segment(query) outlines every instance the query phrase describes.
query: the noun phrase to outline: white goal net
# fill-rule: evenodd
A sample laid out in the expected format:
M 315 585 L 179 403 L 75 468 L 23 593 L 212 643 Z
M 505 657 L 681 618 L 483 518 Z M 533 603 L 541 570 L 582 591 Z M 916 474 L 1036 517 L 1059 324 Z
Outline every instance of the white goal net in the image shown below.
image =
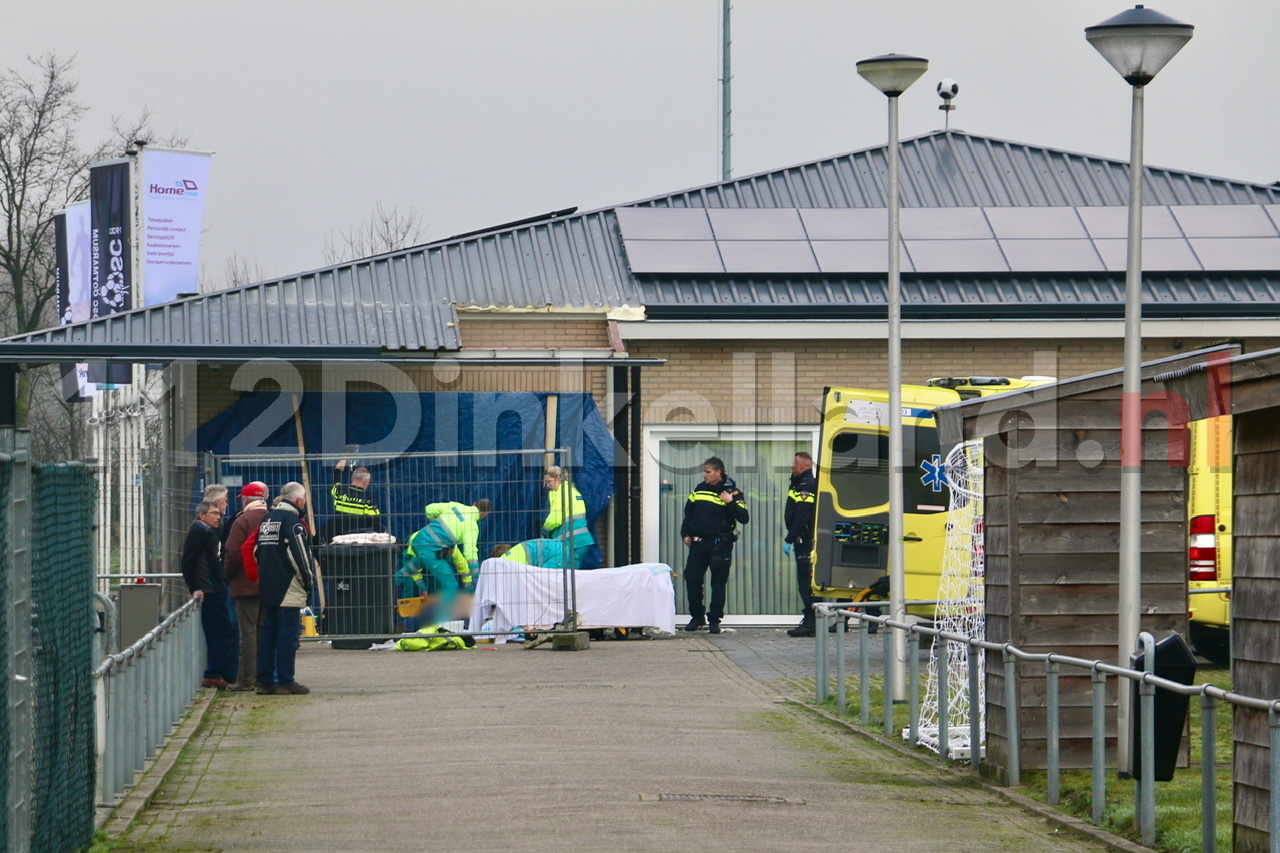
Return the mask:
M 940 630 L 969 637 L 983 637 L 985 624 L 984 589 L 985 562 L 984 529 L 983 448 L 981 440 L 959 444 L 947 457 L 945 469 L 951 490 L 950 509 L 935 624 Z M 948 758 L 964 759 L 971 755 L 969 709 L 975 703 L 980 715 L 980 737 L 985 740 L 985 654 L 966 645 L 935 640 L 930 656 L 918 729 L 918 744 L 939 752 L 938 692 L 940 666 L 947 672 L 948 698 Z M 969 696 L 968 656 L 972 651 L 978 655 L 979 677 L 979 696 Z

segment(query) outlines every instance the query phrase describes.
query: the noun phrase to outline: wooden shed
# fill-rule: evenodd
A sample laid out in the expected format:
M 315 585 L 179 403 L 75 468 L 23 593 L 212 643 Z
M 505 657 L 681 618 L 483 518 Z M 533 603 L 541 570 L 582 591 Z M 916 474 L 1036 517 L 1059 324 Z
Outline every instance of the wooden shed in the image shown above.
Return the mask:
M 1170 371 L 1159 378 L 1170 393 L 1185 400 L 1191 419 L 1227 414 L 1233 415 L 1235 444 L 1233 453 L 1234 509 L 1233 585 L 1231 618 L 1234 692 L 1262 699 L 1280 698 L 1280 350 L 1269 350 L 1186 370 Z M 1268 713 L 1241 707 L 1235 709 L 1233 743 L 1234 849 L 1238 851 L 1270 850 Z
M 943 448 L 968 440 L 983 439 L 985 456 L 986 639 L 1038 653 L 1057 652 L 1088 659 L 1118 659 L 1121 369 L 1115 369 L 997 396 L 968 401 L 936 410 Z M 1160 637 L 1170 631 L 1187 632 L 1186 507 L 1185 443 L 1170 431 L 1154 376 L 1205 363 L 1216 352 L 1222 359 L 1239 353 L 1236 346 L 1192 352 L 1143 364 L 1144 428 L 1143 439 L 1141 628 Z M 1061 767 L 1089 768 L 1091 756 L 1091 680 L 1089 674 L 1063 670 L 1060 682 Z M 1021 767 L 1040 768 L 1047 766 L 1045 676 L 1043 667 L 1020 665 L 1017 687 L 1021 710 Z M 986 673 L 987 774 L 1001 780 L 1008 770 L 1005 677 L 999 662 L 990 661 Z M 1115 767 L 1115 715 L 1108 722 L 1108 762 Z M 1108 679 L 1108 704 L 1115 704 L 1116 679 Z

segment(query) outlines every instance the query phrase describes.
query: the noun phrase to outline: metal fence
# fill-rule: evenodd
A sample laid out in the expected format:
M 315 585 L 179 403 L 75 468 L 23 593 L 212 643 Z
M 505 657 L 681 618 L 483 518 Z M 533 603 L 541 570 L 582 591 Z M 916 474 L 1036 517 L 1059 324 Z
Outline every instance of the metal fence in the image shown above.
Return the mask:
M 96 709 L 97 803 L 111 807 L 123 795 L 147 761 L 152 760 L 198 691 L 206 652 L 200 624 L 200 600 L 192 599 L 131 646 L 118 653 L 107 655 L 93 671 Z
M 831 694 L 829 628 L 834 625 L 835 682 L 837 713 L 846 713 L 846 618 L 857 623 L 859 684 L 861 692 L 861 725 L 870 726 L 870 626 L 880 625 L 883 648 L 883 727 L 886 737 L 894 737 L 893 698 L 892 640 L 896 632 L 907 632 L 909 740 L 914 744 L 919 720 L 920 677 L 918 663 L 921 637 L 1000 654 L 1006 683 L 1012 686 L 1004 704 L 1008 737 L 1008 784 L 1020 785 L 1020 703 L 1017 698 L 1018 661 L 1044 664 L 1046 677 L 1047 801 L 1054 806 L 1060 799 L 1060 715 L 1058 683 L 1063 666 L 1092 674 L 1092 822 L 1102 824 L 1106 800 L 1106 680 L 1112 675 L 1138 684 L 1141 720 L 1155 720 L 1155 696 L 1157 688 L 1185 696 L 1201 697 L 1201 780 L 1202 850 L 1216 851 L 1216 712 L 1220 702 L 1267 712 L 1269 724 L 1270 795 L 1269 808 L 1270 850 L 1280 853 L 1280 700 L 1245 697 L 1208 684 L 1188 685 L 1155 676 L 1155 640 L 1147 631 L 1139 635 L 1146 671 L 1138 671 L 1095 660 L 1087 660 L 1064 655 L 1029 653 L 1009 644 L 1001 644 L 865 614 L 860 605 L 821 603 L 814 605 L 818 618 L 815 665 L 815 700 L 823 703 Z M 1156 834 L 1155 782 L 1137 781 L 1134 824 L 1140 828 L 1143 845 L 1154 845 Z M 1155 779 L 1155 725 L 1143 725 L 1139 745 L 1141 779 Z M 949 761 L 948 733 L 954 729 L 947 703 L 948 690 L 945 681 L 938 688 L 939 757 Z M 970 695 L 977 694 L 978 654 L 969 654 Z M 979 714 L 973 712 L 965 722 L 972 743 L 979 743 Z M 969 765 L 979 770 L 982 750 L 975 749 L 968 754 Z M 939 676 L 945 679 L 945 667 L 939 667 Z
M 433 605 L 436 591 L 428 590 L 425 603 L 415 592 L 409 572 L 401 572 L 406 543 L 428 521 L 424 511 L 429 504 L 454 502 L 470 506 L 483 498 L 492 502 L 493 508 L 480 523 L 475 556 L 482 562 L 502 547 L 544 539 L 543 523 L 548 513 L 548 493 L 542 482 L 545 468 L 558 465 L 572 484 L 571 453 L 565 449 L 398 453 L 390 456 L 353 450 L 344 454 L 278 454 L 215 456 L 208 459 L 209 480 L 228 486 L 234 512 L 239 489 L 253 481 L 264 482 L 273 496 L 288 482 L 301 482 L 308 490 L 308 519 L 315 533 L 319 580 L 311 602 L 319 634 L 303 638 L 332 640 L 338 647 L 358 648 L 418 629 Z M 331 541 L 349 528 L 350 519 L 335 512 L 335 496 L 349 483 L 356 468 L 366 470 L 371 478 L 365 491 L 377 506 L 376 526 L 390 540 L 350 544 Z M 574 610 L 575 594 L 570 573 L 553 589 L 527 580 L 519 568 L 504 562 L 507 594 L 518 587 L 537 599 L 523 602 L 526 610 L 534 608 L 545 615 L 545 628 L 565 619 L 567 610 Z M 471 619 L 470 597 L 462 594 L 450 613 L 432 612 L 436 623 Z M 565 570 L 578 567 L 578 558 L 571 547 L 562 547 Z M 586 561 L 599 561 L 598 554 L 586 553 Z M 472 632 L 482 627 L 468 624 Z

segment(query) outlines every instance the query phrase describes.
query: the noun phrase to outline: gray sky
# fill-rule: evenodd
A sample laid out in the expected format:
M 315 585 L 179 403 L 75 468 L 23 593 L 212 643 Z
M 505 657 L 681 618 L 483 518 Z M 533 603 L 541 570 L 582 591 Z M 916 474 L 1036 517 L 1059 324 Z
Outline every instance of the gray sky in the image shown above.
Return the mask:
M 112 115 L 133 118 L 149 106 L 156 132 L 188 135 L 192 148 L 214 151 L 206 215 L 203 279 L 214 285 L 233 251 L 269 277 L 322 267 L 325 237 L 363 221 L 378 202 L 420 211 L 430 240 L 564 207 L 597 208 L 716 181 L 719 177 L 719 0 L 307 0 L 219 0 L 209 3 L 47 0 L 25 4 L 19 22 L 0 28 L 0 57 L 8 68 L 49 50 L 74 59 L 83 99 L 91 108 L 81 134 L 87 143 L 105 136 Z M 1127 160 L 1130 89 L 1084 40 L 1083 29 L 1129 7 L 1118 0 L 900 0 L 885 4 L 842 0 L 733 0 L 733 164 L 739 176 L 883 143 L 886 130 L 884 97 L 855 75 L 856 60 L 892 51 L 928 57 L 931 71 L 902 98 L 901 128 L 904 138 L 943 126 L 934 84 L 949 76 L 962 86 L 951 126 L 974 133 Z M 1272 45 L 1280 29 L 1280 3 L 1275 0 L 1156 0 L 1152 8 L 1196 26 L 1196 36 L 1147 90 L 1147 164 L 1267 183 L 1280 179 L 1276 151 L 1280 127 L 1280 65 Z

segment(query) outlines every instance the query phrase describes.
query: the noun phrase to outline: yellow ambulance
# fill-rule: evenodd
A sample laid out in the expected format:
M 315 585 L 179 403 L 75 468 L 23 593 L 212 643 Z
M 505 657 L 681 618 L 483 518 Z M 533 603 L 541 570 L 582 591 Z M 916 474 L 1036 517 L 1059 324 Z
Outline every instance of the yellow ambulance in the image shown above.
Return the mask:
M 1198 652 L 1211 660 L 1223 662 L 1229 661 L 1230 589 L 1232 578 L 1232 418 L 1228 415 L 1191 422 L 1190 427 L 1190 456 L 1188 472 L 1188 573 L 1189 596 L 1188 606 L 1192 642 Z

